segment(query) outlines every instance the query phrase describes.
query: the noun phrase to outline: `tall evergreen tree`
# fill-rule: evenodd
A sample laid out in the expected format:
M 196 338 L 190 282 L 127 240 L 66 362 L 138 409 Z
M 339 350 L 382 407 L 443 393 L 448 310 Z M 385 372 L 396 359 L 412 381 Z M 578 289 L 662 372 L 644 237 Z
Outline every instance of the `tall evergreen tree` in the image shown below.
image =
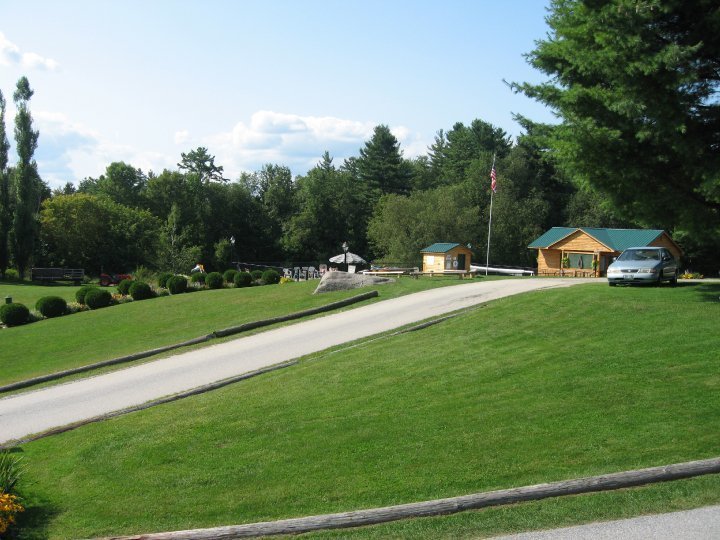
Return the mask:
M 9 143 L 6 132 L 5 119 L 6 102 L 0 90 L 0 276 L 4 276 L 5 271 L 9 264 L 9 234 L 12 223 L 12 215 L 10 204 L 8 159 Z
M 229 181 L 221 175 L 223 175 L 223 167 L 215 165 L 214 161 L 215 157 L 209 154 L 207 148 L 200 147 L 187 153 L 181 153 L 181 162 L 177 163 L 179 168 L 188 172 L 197 174 L 200 178 L 202 182 L 207 183 L 211 181 L 224 182 Z
M 13 191 L 15 198 L 15 207 L 11 237 L 14 259 L 19 273 L 22 278 L 30 261 L 38 231 L 37 221 L 40 200 L 39 185 L 39 176 L 37 172 L 37 165 L 33 158 L 34 153 L 37 147 L 39 132 L 33 129 L 33 122 L 29 107 L 29 101 L 34 93 L 30 86 L 27 78 L 23 76 L 18 81 L 14 97 L 14 102 L 16 107 L 15 126 L 15 136 L 17 151 L 19 158 L 13 176 Z
M 372 137 L 360 151 L 360 155 L 356 163 L 360 179 L 381 193 L 406 194 L 410 192 L 412 172 L 410 165 L 403 158 L 399 143 L 387 125 L 380 125 L 375 127 Z
M 553 129 L 552 146 L 560 164 L 576 179 L 590 184 L 612 199 L 614 205 L 625 216 L 653 226 L 686 228 L 698 235 L 717 237 L 720 227 L 720 15 L 717 0 L 670 0 L 656 1 L 634 0 L 551 0 L 548 19 L 550 34 L 528 55 L 529 63 L 549 77 L 543 84 L 516 84 L 514 88 L 552 108 L 563 121 Z

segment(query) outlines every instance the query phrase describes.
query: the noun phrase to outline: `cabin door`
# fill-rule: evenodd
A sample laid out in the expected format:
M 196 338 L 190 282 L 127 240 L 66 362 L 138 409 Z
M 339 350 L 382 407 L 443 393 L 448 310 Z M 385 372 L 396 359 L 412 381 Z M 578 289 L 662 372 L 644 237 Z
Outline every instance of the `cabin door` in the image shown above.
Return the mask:
M 464 254 L 458 254 L 458 270 L 465 270 L 466 268 L 466 255 Z

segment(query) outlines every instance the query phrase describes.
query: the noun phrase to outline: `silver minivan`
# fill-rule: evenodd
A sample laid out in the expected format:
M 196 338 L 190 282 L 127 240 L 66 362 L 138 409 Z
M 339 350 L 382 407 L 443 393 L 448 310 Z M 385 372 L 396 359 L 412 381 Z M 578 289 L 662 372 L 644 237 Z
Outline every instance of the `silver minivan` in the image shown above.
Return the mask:
M 607 269 L 607 278 L 610 286 L 614 286 L 620 283 L 646 283 L 659 284 L 663 281 L 668 281 L 673 285 L 677 285 L 678 263 L 668 249 L 660 247 L 633 247 L 625 250 Z

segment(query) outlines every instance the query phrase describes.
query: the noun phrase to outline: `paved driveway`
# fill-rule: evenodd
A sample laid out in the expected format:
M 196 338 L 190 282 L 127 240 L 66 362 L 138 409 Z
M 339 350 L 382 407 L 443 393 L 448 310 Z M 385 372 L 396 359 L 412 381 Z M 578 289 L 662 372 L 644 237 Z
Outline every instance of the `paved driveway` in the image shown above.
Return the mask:
M 605 522 L 593 523 L 585 525 L 542 531 L 523 533 L 514 535 L 497 537 L 493 540 L 614 540 L 618 539 L 629 540 L 707 540 L 720 538 L 720 506 L 712 506 L 693 510 L 646 516 L 628 519 Z
M 460 309 L 503 297 L 530 291 L 600 281 L 591 279 L 558 279 L 537 278 L 531 279 L 478 282 L 424 291 L 303 322 L 139 365 L 110 373 L 0 399 L 0 443 L 136 405 L 269 366 L 347 342 L 359 339 Z

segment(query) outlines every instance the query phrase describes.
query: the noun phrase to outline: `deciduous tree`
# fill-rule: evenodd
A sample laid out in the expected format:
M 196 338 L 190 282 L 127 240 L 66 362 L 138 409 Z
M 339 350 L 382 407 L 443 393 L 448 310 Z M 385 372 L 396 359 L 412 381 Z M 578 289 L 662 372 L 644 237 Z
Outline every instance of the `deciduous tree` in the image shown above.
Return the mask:
M 29 102 L 34 92 L 31 88 L 26 77 L 21 77 L 18 81 L 14 97 L 14 102 L 16 107 L 15 126 L 16 147 L 19 158 L 13 174 L 13 192 L 15 200 L 11 240 L 14 258 L 19 274 L 23 276 L 32 255 L 36 238 L 38 234 L 37 220 L 41 194 L 39 189 L 41 181 L 37 172 L 37 166 L 33 158 L 34 153 L 37 147 L 39 132 L 33 129 L 33 122 L 29 107 Z
M 5 120 L 6 102 L 0 90 L 0 276 L 4 276 L 5 271 L 9 264 L 9 235 L 12 222 L 12 214 L 10 204 L 10 177 L 8 163 L 9 142 L 7 137 Z

